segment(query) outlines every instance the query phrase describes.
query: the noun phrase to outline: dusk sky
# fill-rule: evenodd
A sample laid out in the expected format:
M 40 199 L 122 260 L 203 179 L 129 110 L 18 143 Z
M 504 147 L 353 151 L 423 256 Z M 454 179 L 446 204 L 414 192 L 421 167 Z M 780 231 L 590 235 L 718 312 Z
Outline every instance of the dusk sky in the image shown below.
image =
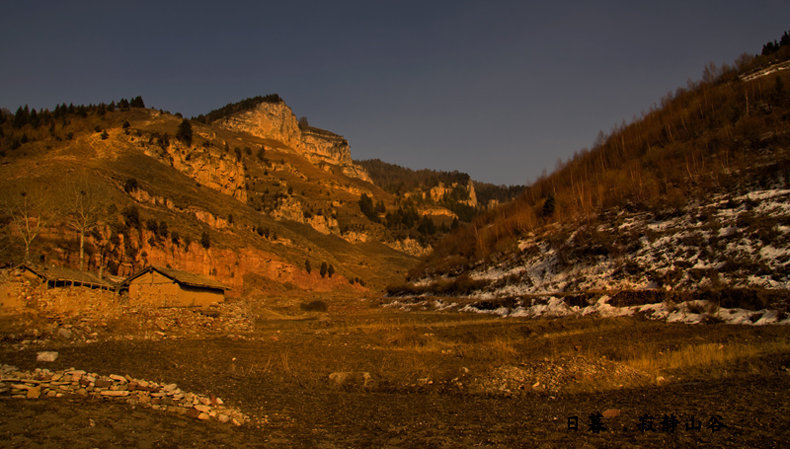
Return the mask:
M 0 106 L 14 111 L 21 105 L 52 109 L 59 103 L 89 104 L 142 96 L 147 106 L 194 116 L 249 97 L 278 93 L 299 117 L 306 116 L 310 124 L 346 136 L 354 159 L 378 159 L 415 169 L 428 168 L 469 173 L 473 179 L 498 184 L 526 184 L 582 148 L 591 146 L 599 131 L 633 118 L 690 79 L 698 81 L 707 62 L 731 64 L 741 53 L 759 54 L 763 44 L 790 30 L 790 4 L 786 1 L 599 1 L 591 2 L 473 1 L 182 1 L 32 1 L 4 3 L 0 20 L 4 36 L 0 44 Z

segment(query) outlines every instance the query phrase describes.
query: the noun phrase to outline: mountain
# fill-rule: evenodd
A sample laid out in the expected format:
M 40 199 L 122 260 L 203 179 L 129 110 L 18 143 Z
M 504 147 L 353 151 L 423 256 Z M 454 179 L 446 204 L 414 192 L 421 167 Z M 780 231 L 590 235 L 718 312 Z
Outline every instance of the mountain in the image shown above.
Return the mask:
M 424 254 L 452 220 L 453 213 L 439 206 L 418 205 L 389 194 L 372 183 L 366 171 L 351 159 L 349 142 L 340 135 L 299 122 L 287 104 L 275 95 L 244 100 L 190 120 L 164 111 L 145 107 L 141 98 L 91 106 L 58 105 L 54 111 L 19 108 L 14 115 L 7 110 L 0 114 L 0 206 L 0 247 L 3 264 L 19 263 L 25 256 L 35 262 L 90 270 L 108 276 L 126 276 L 151 263 L 209 276 L 232 287 L 231 296 L 288 292 L 380 289 L 415 265 L 414 254 Z M 412 214 L 410 221 L 382 222 L 384 215 L 395 216 L 406 207 Z M 376 215 L 362 213 L 367 200 L 377 205 Z M 94 211 L 85 221 L 85 210 Z
M 671 93 L 629 125 L 624 122 L 607 133 L 601 132 L 591 149 L 582 150 L 531 185 L 518 198 L 480 216 L 433 246 L 434 250 L 404 282 L 387 288 L 392 296 L 436 295 L 476 298 L 480 300 L 517 299 L 537 295 L 647 289 L 666 292 L 703 291 L 720 298 L 732 294 L 747 302 L 756 297 L 753 291 L 787 290 L 790 285 L 790 192 L 790 74 L 786 65 L 790 55 L 790 41 L 758 56 L 741 56 L 734 66 L 708 64 L 703 73 L 703 79 Z

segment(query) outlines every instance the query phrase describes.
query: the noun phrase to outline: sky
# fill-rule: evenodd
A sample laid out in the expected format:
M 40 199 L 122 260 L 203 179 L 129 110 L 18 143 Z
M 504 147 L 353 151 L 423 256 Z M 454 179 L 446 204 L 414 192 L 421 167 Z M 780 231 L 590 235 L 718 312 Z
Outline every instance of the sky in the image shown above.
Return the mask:
M 527 184 L 583 148 L 591 147 L 599 131 L 609 132 L 615 124 L 629 123 L 668 93 L 699 79 L 707 62 L 731 64 L 742 53 L 758 54 L 764 44 L 790 29 L 790 7 L 786 0 L 540 1 L 373 1 L 114 1 L 27 1 L 4 4 L 0 18 L 0 62 L 0 106 L 14 111 L 20 106 L 53 109 L 58 103 L 95 104 L 141 95 L 147 106 L 193 117 L 248 97 L 278 93 L 299 117 L 306 116 L 310 124 L 343 135 L 350 142 L 353 159 L 378 159 L 406 167 L 466 172 L 477 181 L 508 185 Z

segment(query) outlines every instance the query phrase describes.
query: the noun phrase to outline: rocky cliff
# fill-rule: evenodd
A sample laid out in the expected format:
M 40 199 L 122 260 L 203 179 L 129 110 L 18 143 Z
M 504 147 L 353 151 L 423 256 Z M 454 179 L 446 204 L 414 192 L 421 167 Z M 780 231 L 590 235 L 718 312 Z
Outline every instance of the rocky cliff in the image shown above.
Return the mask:
M 275 103 L 263 102 L 253 109 L 235 114 L 216 123 L 220 126 L 231 131 L 247 133 L 254 136 L 279 141 L 299 153 L 301 147 L 301 132 L 299 128 L 297 119 L 290 108 L 283 102 Z
M 341 136 L 328 131 L 312 127 L 309 127 L 301 130 L 302 155 L 312 163 L 317 166 L 326 168 L 327 164 L 340 167 L 343 173 L 347 176 L 361 179 L 368 182 L 372 182 L 370 178 L 363 168 L 355 164 L 351 157 L 349 144 L 347 140 Z
M 445 196 L 454 197 L 458 197 L 460 203 L 473 207 L 477 207 L 478 204 L 473 182 L 470 180 L 465 184 L 453 183 L 448 186 L 440 182 L 438 186 L 431 188 L 425 198 L 435 202 L 440 202 Z
M 459 203 L 474 207 L 478 206 L 477 196 L 474 188 L 474 184 L 471 180 L 466 183 L 454 183 L 447 185 L 441 182 L 438 185 L 427 190 L 417 189 L 413 191 L 404 193 L 404 198 L 417 197 L 435 203 L 440 203 L 446 198 L 457 201 Z
M 233 115 L 218 122 L 219 126 L 232 131 L 247 133 L 254 136 L 279 141 L 315 165 L 327 170 L 337 167 L 347 176 L 372 182 L 364 169 L 354 163 L 351 157 L 348 141 L 340 135 L 324 130 L 312 127 L 300 128 L 296 117 L 290 108 L 284 102 L 274 103 L 263 102 L 253 109 Z
M 157 144 L 155 137 L 148 132 L 139 136 L 126 136 L 130 143 L 137 144 L 146 155 L 156 159 L 165 164 L 194 179 L 202 185 L 233 197 L 242 202 L 247 202 L 247 192 L 245 188 L 245 178 L 243 164 L 230 156 L 223 154 L 218 149 L 200 148 L 190 148 L 175 140 L 164 143 L 160 140 Z

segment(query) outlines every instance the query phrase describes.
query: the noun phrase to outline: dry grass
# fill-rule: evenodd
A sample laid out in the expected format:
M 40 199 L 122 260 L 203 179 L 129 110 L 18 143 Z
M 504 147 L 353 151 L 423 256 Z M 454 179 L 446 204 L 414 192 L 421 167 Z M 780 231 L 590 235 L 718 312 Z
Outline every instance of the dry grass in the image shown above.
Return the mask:
M 485 371 L 498 366 L 565 357 L 580 356 L 591 360 L 604 359 L 651 374 L 653 378 L 683 372 L 684 378 L 709 376 L 711 371 L 719 371 L 723 376 L 728 366 L 749 364 L 752 370 L 765 371 L 773 368 L 752 361 L 780 354 L 790 354 L 790 332 L 782 326 L 762 327 L 713 325 L 691 326 L 654 322 L 638 318 L 620 318 L 608 319 L 592 318 L 549 320 L 525 320 L 492 318 L 488 316 L 413 313 L 408 315 L 389 312 L 378 314 L 378 318 L 364 323 L 336 323 L 332 325 L 347 332 L 344 341 L 374 350 L 390 361 L 387 377 L 391 380 L 413 378 L 418 375 L 440 378 L 465 366 L 474 371 Z
M 779 340 L 761 341 L 749 344 L 735 343 L 706 343 L 686 346 L 677 350 L 664 352 L 655 350 L 655 348 L 634 348 L 642 353 L 636 354 L 625 363 L 631 367 L 652 373 L 658 374 L 670 371 L 694 369 L 709 369 L 752 358 L 763 356 L 790 352 L 790 343 L 784 338 Z

